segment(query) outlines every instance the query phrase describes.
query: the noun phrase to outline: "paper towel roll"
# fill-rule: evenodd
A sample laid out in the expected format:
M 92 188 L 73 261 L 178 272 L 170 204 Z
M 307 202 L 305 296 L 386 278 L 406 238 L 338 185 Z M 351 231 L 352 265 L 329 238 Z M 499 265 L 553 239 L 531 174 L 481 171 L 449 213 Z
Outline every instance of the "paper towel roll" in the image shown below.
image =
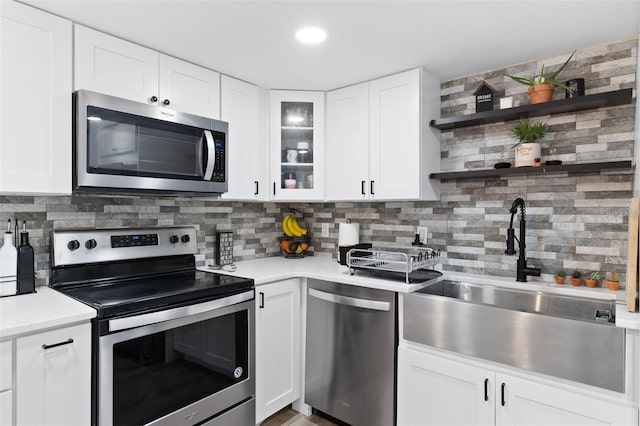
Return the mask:
M 359 244 L 359 223 L 339 223 L 338 246 L 346 246 Z

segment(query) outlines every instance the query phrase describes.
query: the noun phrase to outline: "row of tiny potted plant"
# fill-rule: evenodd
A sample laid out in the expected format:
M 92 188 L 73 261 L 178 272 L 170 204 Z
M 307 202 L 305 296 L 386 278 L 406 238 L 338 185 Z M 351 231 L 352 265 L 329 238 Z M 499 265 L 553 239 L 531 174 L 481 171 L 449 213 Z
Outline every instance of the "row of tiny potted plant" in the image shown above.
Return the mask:
M 616 292 L 619 288 L 619 279 L 618 281 L 616 270 L 612 269 L 610 273 L 610 277 L 607 281 L 607 287 L 611 290 Z M 585 278 L 586 286 L 591 288 L 596 287 L 598 282 L 602 277 L 599 272 L 592 272 L 589 278 Z M 580 286 L 582 281 L 581 275 L 580 271 L 574 270 L 571 275 L 570 281 L 573 286 Z M 565 271 L 561 270 L 556 273 L 554 277 L 558 285 L 564 284 L 565 279 L 566 275 Z

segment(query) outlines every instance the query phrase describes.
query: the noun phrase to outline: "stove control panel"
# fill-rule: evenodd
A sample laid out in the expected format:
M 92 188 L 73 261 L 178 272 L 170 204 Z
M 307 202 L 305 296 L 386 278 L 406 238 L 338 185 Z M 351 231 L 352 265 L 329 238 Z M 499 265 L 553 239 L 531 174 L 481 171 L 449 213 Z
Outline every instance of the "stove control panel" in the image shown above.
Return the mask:
M 133 235 L 115 235 L 111 236 L 111 247 L 114 248 L 122 247 L 145 246 L 158 245 L 158 234 L 135 234 Z
M 169 226 L 171 227 L 141 228 L 93 229 L 69 230 L 52 230 L 52 267 L 114 261 L 124 261 L 133 259 L 166 256 L 193 254 L 198 253 L 197 245 L 196 230 L 194 226 Z

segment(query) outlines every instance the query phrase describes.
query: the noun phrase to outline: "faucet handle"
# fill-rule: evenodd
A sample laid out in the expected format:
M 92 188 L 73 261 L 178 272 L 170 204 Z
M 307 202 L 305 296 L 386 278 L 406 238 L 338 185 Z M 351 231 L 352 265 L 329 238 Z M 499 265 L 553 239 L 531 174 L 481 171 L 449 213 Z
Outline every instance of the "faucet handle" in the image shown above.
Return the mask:
M 508 229 L 507 230 L 507 237 L 506 241 L 507 249 L 506 247 L 505 253 L 509 255 L 513 255 L 516 254 L 514 239 L 515 240 L 514 228 L 510 228 Z

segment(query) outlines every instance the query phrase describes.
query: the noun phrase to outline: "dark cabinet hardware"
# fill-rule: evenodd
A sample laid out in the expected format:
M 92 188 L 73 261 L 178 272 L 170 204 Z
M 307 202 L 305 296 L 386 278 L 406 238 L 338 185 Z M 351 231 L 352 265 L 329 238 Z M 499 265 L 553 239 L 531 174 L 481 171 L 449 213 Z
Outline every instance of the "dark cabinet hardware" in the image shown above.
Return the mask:
M 49 345 L 45 344 L 42 345 L 42 348 L 45 350 L 61 346 L 70 344 L 74 342 L 75 341 L 71 338 L 70 338 L 65 341 Z
M 167 106 L 170 105 L 170 101 L 167 99 L 166 98 L 163 102 L 163 105 Z
M 264 308 L 264 294 L 263 292 L 259 292 L 260 298 L 260 303 L 259 308 Z
M 254 181 L 255 185 L 255 191 L 254 195 L 258 195 L 259 193 L 259 183 L 258 181 Z
M 374 195 L 374 183 L 373 179 L 370 183 L 370 194 L 373 195 Z
M 274 181 L 273 186 L 273 194 L 275 197 L 276 193 L 276 184 Z
M 361 183 L 361 194 L 364 195 L 365 195 L 365 185 L 366 181 L 364 180 L 362 180 Z
M 484 383 L 484 400 L 487 401 L 488 401 L 488 385 L 489 379 L 487 378 L 485 378 Z
M 151 95 L 150 100 L 152 103 L 156 103 L 158 100 L 159 99 L 155 96 L 152 96 Z
M 501 405 L 504 406 L 505 406 L 506 403 L 505 398 L 505 386 L 506 386 L 504 382 L 501 385 Z

